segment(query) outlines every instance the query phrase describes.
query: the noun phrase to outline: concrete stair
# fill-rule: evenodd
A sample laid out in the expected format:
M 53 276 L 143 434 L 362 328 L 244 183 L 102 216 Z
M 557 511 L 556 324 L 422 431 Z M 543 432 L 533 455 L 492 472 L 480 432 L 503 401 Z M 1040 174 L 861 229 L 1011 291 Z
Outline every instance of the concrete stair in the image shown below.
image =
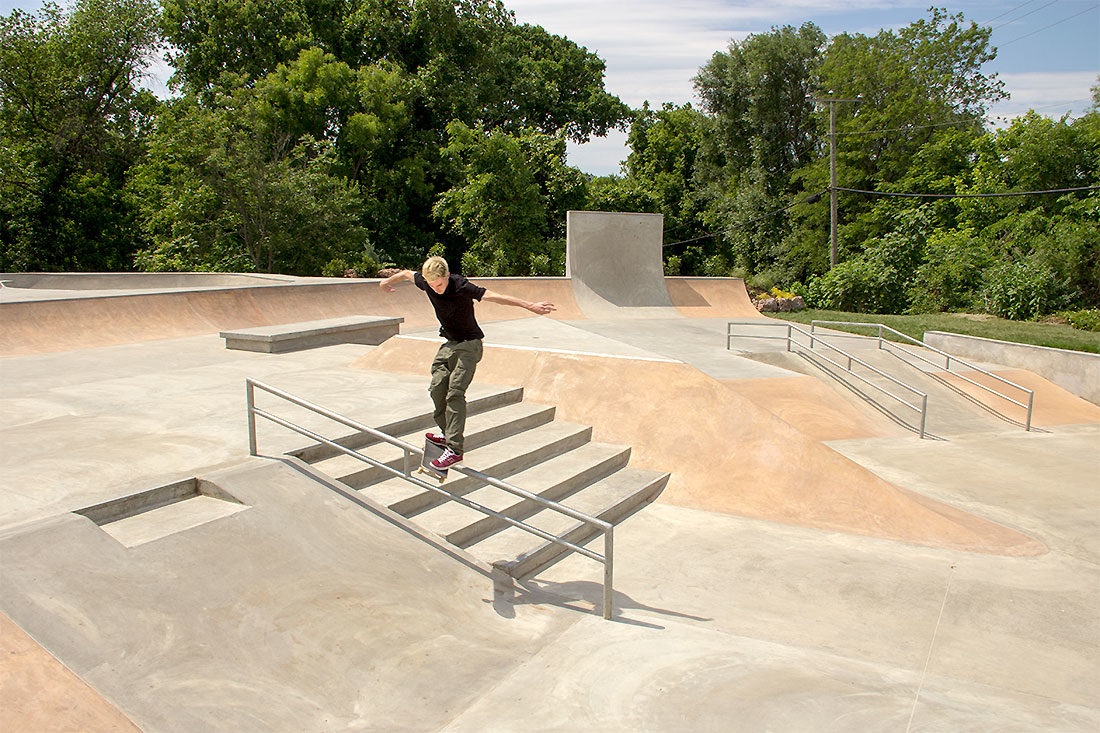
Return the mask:
M 630 448 L 592 441 L 592 428 L 556 420 L 554 407 L 522 402 L 522 389 L 507 389 L 469 402 L 464 466 L 615 525 L 654 499 L 668 482 L 669 474 L 629 467 Z M 494 565 L 515 578 L 526 577 L 565 557 L 571 551 L 508 523 L 354 458 L 318 445 L 294 454 L 319 471 L 413 522 L 429 536 L 434 536 L 484 564 Z M 452 470 L 442 489 L 579 545 L 599 536 L 598 530 L 538 503 Z M 337 441 L 399 471 L 404 468 L 404 450 L 360 435 L 348 435 Z M 435 429 L 430 413 L 424 412 L 383 427 L 381 431 L 419 447 L 423 445 L 425 431 Z M 419 454 L 408 458 L 414 471 L 419 461 Z

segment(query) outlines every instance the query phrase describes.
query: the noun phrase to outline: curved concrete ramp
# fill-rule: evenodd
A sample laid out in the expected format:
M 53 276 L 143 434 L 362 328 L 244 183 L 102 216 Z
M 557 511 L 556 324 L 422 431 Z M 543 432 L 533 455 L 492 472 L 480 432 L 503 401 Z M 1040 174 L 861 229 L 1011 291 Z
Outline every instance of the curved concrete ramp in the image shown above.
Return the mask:
M 89 272 L 33 273 L 0 273 L 0 280 L 4 281 L 7 289 L 42 291 L 130 291 L 142 289 L 170 289 L 210 287 L 251 286 L 301 280 L 293 276 L 274 274 L 249 273 L 189 272 Z
M 764 318 L 753 304 L 742 278 L 666 277 L 665 284 L 671 300 L 681 315 L 694 318 Z
M 634 446 L 631 465 L 672 473 L 672 478 L 658 502 L 935 547 L 1014 556 L 1040 555 L 1046 546 L 1021 533 L 897 487 L 803 433 L 754 402 L 686 364 L 581 354 L 488 346 L 477 373 L 479 381 L 524 387 L 526 400 L 555 405 L 560 419 L 594 426 L 596 440 Z M 437 343 L 395 336 L 353 364 L 373 370 L 423 372 L 433 357 Z
M 65 297 L 34 300 L 25 298 L 31 290 L 21 290 L 19 300 L 5 300 L 0 289 L 0 357 L 62 351 L 199 335 L 226 330 L 315 320 L 352 315 L 401 316 L 407 329 L 438 324 L 427 297 L 409 283 L 401 284 L 393 294 L 382 293 L 377 280 L 291 279 L 287 282 L 251 287 L 201 287 L 175 291 Z M 570 321 L 585 317 L 575 303 L 569 282 L 562 278 L 480 278 L 473 281 L 496 292 L 532 300 L 553 302 L 558 309 L 551 317 Z M 477 306 L 478 319 L 484 322 L 535 317 L 519 308 L 484 302 Z
M 580 211 L 569 211 L 567 215 L 567 252 L 566 275 L 571 281 L 577 304 L 589 318 L 604 319 L 629 318 L 667 318 L 679 316 L 702 318 L 730 317 L 741 318 L 761 318 L 749 297 L 742 278 L 665 277 L 663 259 L 663 214 Z
M 579 211 L 569 211 L 567 215 L 567 252 L 566 275 L 572 282 L 576 302 L 589 318 L 668 317 L 677 315 L 665 284 L 662 253 L 663 215 L 655 214 Z

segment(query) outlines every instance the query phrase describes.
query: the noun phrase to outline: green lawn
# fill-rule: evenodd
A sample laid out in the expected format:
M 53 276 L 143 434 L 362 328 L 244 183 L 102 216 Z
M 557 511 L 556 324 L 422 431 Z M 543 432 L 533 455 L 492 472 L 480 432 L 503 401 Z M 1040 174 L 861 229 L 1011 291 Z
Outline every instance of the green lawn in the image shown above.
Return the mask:
M 825 320 L 882 323 L 920 341 L 925 331 L 943 331 L 1013 342 L 1096 353 L 1100 353 L 1100 333 L 1076 329 L 1066 325 L 1013 321 L 984 315 L 979 317 L 948 313 L 909 315 L 881 315 L 807 309 L 799 312 L 763 314 L 768 316 L 808 325 L 813 320 Z M 868 327 L 829 326 L 830 328 L 868 335 L 878 334 Z M 894 340 L 901 340 L 891 334 L 887 335 Z

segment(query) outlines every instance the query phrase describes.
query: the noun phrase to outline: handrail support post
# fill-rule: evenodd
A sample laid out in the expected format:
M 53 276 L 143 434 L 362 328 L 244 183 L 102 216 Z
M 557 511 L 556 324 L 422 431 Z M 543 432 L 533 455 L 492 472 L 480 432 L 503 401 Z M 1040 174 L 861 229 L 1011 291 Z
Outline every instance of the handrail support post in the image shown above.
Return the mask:
M 609 620 L 613 618 L 614 614 L 613 591 L 613 529 L 609 527 L 604 531 L 604 580 L 603 603 L 603 618 Z
M 250 456 L 258 456 L 256 429 L 255 403 L 254 386 L 250 379 L 246 383 L 246 399 L 248 423 L 249 443 Z

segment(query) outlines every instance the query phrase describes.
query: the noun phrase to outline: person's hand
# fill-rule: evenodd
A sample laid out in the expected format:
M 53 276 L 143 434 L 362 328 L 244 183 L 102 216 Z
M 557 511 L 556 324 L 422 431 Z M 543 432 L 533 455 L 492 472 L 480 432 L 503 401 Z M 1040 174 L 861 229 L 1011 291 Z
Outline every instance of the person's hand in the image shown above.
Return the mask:
M 545 315 L 557 309 L 552 303 L 546 302 L 532 303 L 528 309 L 532 312 L 541 315 Z
M 397 291 L 393 286 L 388 284 L 384 281 L 379 283 L 382 290 L 387 293 L 393 293 Z

